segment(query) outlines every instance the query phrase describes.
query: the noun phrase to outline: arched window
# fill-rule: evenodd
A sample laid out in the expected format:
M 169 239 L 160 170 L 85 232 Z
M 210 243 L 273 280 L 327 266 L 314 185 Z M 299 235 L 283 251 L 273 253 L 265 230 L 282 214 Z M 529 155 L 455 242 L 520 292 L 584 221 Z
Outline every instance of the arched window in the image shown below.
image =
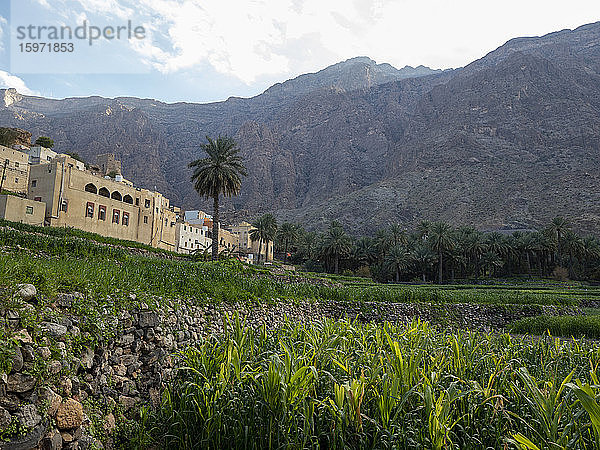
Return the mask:
M 88 183 L 85 187 L 85 191 L 88 192 L 95 194 L 98 192 L 96 186 L 92 183 Z
M 128 194 L 123 197 L 123 202 L 130 204 L 133 204 L 133 198 L 129 195 Z
M 119 191 L 115 191 L 111 194 L 111 198 L 117 200 L 121 201 L 122 200 L 122 196 Z
M 110 198 L 110 193 L 107 188 L 103 187 L 98 191 L 98 194 L 105 197 Z

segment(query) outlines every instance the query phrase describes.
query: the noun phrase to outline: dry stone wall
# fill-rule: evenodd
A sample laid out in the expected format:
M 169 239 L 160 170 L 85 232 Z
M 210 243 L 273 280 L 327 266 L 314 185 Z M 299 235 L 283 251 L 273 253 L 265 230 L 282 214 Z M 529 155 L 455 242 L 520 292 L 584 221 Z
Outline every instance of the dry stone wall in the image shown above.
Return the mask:
M 518 318 L 543 314 L 576 314 L 578 309 L 535 306 L 506 307 L 465 304 L 440 305 L 432 304 L 396 304 L 374 303 L 356 304 L 303 302 L 297 303 L 274 301 L 268 304 L 198 304 L 194 300 L 162 301 L 160 309 L 152 310 L 141 302 L 130 310 L 103 316 L 104 325 L 114 332 L 110 339 L 94 341 L 89 332 L 81 331 L 86 318 L 74 315 L 72 309 L 73 303 L 86 300 L 79 293 L 59 294 L 48 311 L 36 311 L 34 286 L 26 285 L 19 288 L 15 301 L 0 308 L 0 317 L 13 345 L 10 349 L 10 368 L 0 368 L 0 434 L 5 439 L 15 432 L 10 442 L 0 443 L 0 449 L 60 449 L 113 448 L 117 442 L 120 421 L 135 419 L 141 405 L 159 405 L 161 390 L 174 374 L 179 353 L 209 334 L 221 334 L 228 318 L 236 313 L 245 318 L 248 326 L 274 328 L 284 320 L 308 322 L 325 318 L 381 322 L 406 322 L 416 318 L 440 323 L 484 329 L 499 328 Z M 44 319 L 37 324 L 30 321 L 34 311 Z

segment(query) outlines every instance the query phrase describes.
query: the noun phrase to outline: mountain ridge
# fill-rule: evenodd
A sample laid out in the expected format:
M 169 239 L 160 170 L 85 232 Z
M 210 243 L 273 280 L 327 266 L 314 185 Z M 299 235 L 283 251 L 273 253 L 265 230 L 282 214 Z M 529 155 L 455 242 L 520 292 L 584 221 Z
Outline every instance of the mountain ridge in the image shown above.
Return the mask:
M 301 220 L 310 228 L 318 228 L 337 217 L 355 233 L 371 232 L 376 225 L 400 222 L 410 227 L 422 219 L 441 219 L 488 229 L 537 226 L 557 214 L 568 215 L 579 230 L 600 232 L 600 198 L 594 192 L 594 185 L 600 178 L 600 22 L 537 37 L 515 39 L 462 68 L 442 71 L 425 68 L 397 69 L 360 56 L 275 85 L 256 96 L 203 104 L 181 102 L 171 104 L 133 97 L 74 99 L 56 103 L 25 96 L 0 109 L 1 123 L 53 136 L 59 149 L 76 150 L 89 159 L 99 152 L 112 151 L 123 160 L 125 176 L 145 187 L 156 187 L 184 208 L 210 206 L 199 200 L 189 181 L 188 162 L 201 156 L 199 146 L 205 135 L 230 134 L 237 138 L 251 175 L 243 182 L 241 196 L 224 202 L 224 214 L 230 217 L 273 212 L 288 220 Z

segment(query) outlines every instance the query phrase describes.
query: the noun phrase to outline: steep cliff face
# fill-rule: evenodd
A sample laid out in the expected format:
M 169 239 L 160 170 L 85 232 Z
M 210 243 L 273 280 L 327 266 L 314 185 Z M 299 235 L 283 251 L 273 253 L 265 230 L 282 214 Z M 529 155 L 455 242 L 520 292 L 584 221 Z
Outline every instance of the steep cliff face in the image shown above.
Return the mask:
M 569 215 L 583 231 L 600 231 L 600 198 L 595 194 L 600 176 L 600 22 L 536 38 L 517 38 L 464 68 L 443 72 L 420 68 L 396 69 L 361 56 L 271 87 L 261 95 L 249 99 L 231 98 L 224 102 L 208 104 L 169 103 L 133 98 L 104 99 L 99 97 L 53 100 L 4 93 L 6 107 L 0 107 L 0 124 L 18 127 L 54 137 L 58 150 L 76 150 L 90 160 L 97 153 L 111 151 L 123 160 L 124 175 L 142 186 L 159 189 L 184 208 L 209 206 L 192 190 L 187 163 L 202 156 L 199 147 L 205 135 L 230 134 L 237 138 L 249 170 L 239 197 L 224 202 L 225 214 L 256 215 L 267 210 L 316 228 L 334 218 L 343 220 L 354 232 L 365 232 L 380 224 L 403 222 L 409 227 L 422 219 L 443 219 L 484 228 L 533 227 L 558 214 Z

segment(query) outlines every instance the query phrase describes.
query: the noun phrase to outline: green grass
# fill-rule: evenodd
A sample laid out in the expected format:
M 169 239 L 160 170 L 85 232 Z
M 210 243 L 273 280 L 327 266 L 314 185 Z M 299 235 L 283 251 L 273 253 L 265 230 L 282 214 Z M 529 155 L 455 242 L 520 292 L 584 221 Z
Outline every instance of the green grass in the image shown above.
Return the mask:
M 186 352 L 183 367 L 164 393 L 161 408 L 153 412 L 145 412 L 135 443 L 141 447 L 157 446 L 161 448 L 331 448 L 434 448 L 514 448 L 514 439 L 527 439 L 540 448 L 593 448 L 595 440 L 589 416 L 576 399 L 574 389 L 564 384 L 580 379 L 591 384 L 600 360 L 598 346 L 582 342 L 518 339 L 509 336 L 462 331 L 450 331 L 415 322 L 407 326 L 378 325 L 327 321 L 310 325 L 286 324 L 275 332 L 247 329 L 236 319 L 224 336 L 213 336 Z
M 593 338 L 600 338 L 600 315 L 586 315 L 584 316 L 538 316 L 521 319 L 515 322 L 508 327 L 510 332 L 522 334 L 530 334 L 541 335 L 549 333 L 553 336 L 574 337 L 578 338 L 582 337 Z
M 0 219 L 0 227 L 7 227 L 15 230 L 41 234 L 54 237 L 66 239 L 73 238 L 77 238 L 99 243 L 128 248 L 142 249 L 152 253 L 173 255 L 179 257 L 184 258 L 186 256 L 166 250 L 157 248 L 144 244 L 138 242 L 118 239 L 104 236 L 94 233 L 86 232 L 75 228 L 61 227 L 44 227 L 25 224 Z

